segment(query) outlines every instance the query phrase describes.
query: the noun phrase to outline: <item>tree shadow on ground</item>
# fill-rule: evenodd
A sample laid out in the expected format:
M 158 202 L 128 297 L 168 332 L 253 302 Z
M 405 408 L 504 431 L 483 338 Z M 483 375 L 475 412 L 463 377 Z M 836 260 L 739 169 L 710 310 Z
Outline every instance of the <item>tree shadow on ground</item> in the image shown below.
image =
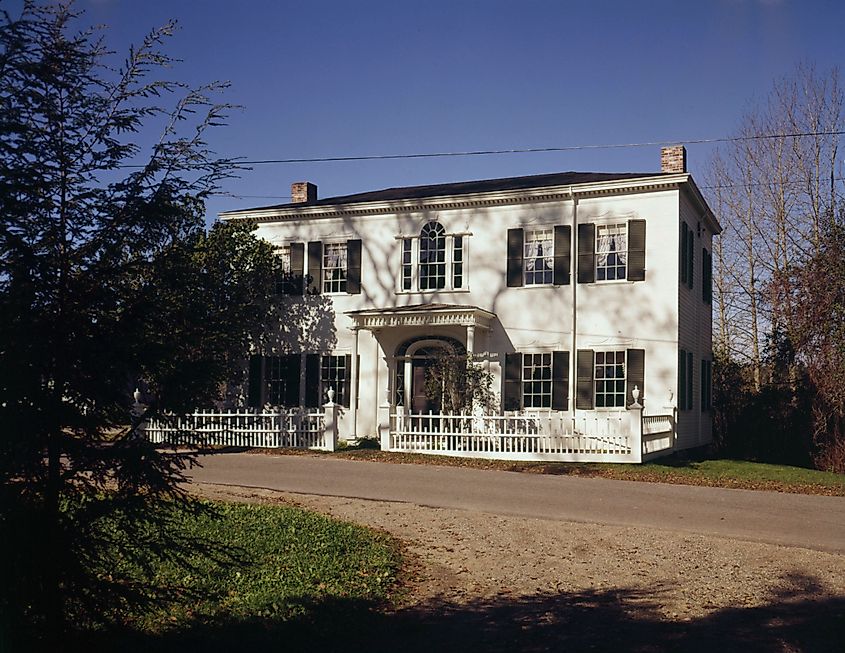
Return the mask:
M 622 588 L 475 599 L 460 603 L 435 599 L 420 605 L 386 613 L 370 603 L 339 600 L 301 606 L 302 616 L 285 622 L 257 620 L 194 625 L 161 636 L 121 633 L 104 634 L 100 640 L 86 642 L 86 650 L 164 651 L 323 651 L 413 652 L 524 651 L 667 651 L 768 653 L 772 651 L 837 652 L 845 651 L 845 597 L 821 598 L 817 578 L 796 576 L 786 579 L 790 588 L 773 593 L 762 606 L 720 608 L 705 616 L 689 620 L 667 617 L 662 608 L 662 588 L 647 589 Z

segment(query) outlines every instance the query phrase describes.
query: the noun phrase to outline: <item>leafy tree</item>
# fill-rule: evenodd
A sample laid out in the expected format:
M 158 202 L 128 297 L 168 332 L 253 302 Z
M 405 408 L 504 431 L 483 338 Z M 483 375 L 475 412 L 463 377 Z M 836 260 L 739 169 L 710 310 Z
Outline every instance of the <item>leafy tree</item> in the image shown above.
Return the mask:
M 471 355 L 461 356 L 444 353 L 433 360 L 426 369 L 425 380 L 425 393 L 428 398 L 439 402 L 441 411 L 446 414 L 472 413 L 474 408 L 480 408 L 489 414 L 498 409 L 492 389 L 492 375 L 481 366 L 473 361 Z
M 85 571 L 84 561 L 96 556 L 95 524 L 100 515 L 119 509 L 124 536 L 141 533 L 140 524 L 149 519 L 148 502 L 182 496 L 178 483 L 189 457 L 158 453 L 126 426 L 135 385 L 143 378 L 152 399 L 150 411 L 179 410 L 210 401 L 236 372 L 272 291 L 273 258 L 270 246 L 255 239 L 247 227 L 217 226 L 204 233 L 204 200 L 233 170 L 233 161 L 214 157 L 203 138 L 208 128 L 221 124 L 230 106 L 211 101 L 221 84 L 193 90 L 175 82 L 149 81 L 150 73 L 173 62 L 160 50 L 173 25 L 154 31 L 116 69 L 98 31 L 78 31 L 72 7 L 38 6 L 27 1 L 20 16 L 0 15 L 0 490 L 0 529 L 4 534 L 4 578 L 0 578 L 0 622 L 28 621 L 56 635 L 87 597 L 107 602 L 112 592 L 128 590 L 117 581 L 105 586 Z M 141 146 L 150 124 L 161 130 L 147 152 Z M 162 103 L 173 97 L 171 109 Z

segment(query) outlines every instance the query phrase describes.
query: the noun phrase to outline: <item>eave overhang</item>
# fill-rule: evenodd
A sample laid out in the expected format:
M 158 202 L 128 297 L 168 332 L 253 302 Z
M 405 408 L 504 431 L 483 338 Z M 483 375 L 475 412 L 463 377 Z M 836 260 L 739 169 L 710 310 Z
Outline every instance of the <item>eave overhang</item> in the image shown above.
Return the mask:
M 403 307 L 357 310 L 344 313 L 353 321 L 353 329 L 375 331 L 386 328 L 395 327 L 443 326 L 477 327 L 490 330 L 492 322 L 496 317 L 494 313 L 476 306 L 448 305 L 413 305 Z
M 522 189 L 400 200 L 364 202 L 310 206 L 260 209 L 223 212 L 219 214 L 220 219 L 226 221 L 246 221 L 259 223 L 328 218 L 336 218 L 403 213 L 430 210 L 442 210 L 486 207 L 530 203 L 570 200 L 575 196 L 588 197 L 640 192 L 650 192 L 675 189 L 684 184 L 692 183 L 690 175 L 685 173 L 673 175 L 659 175 L 599 182 L 553 186 L 531 189 Z M 702 197 L 696 188 L 697 197 Z

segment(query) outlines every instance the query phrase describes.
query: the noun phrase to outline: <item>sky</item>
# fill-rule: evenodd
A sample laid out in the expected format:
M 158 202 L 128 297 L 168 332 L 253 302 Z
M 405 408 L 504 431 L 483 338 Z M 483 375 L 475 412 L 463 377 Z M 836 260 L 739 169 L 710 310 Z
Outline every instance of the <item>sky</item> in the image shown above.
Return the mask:
M 167 44 L 166 52 L 182 60 L 169 75 L 193 85 L 225 80 L 232 84 L 221 100 L 243 106 L 207 138 L 217 154 L 254 160 L 512 149 L 694 140 L 732 136 L 744 112 L 766 98 L 774 80 L 790 74 L 801 61 L 823 70 L 845 65 L 845 3 L 837 0 L 564 1 L 522 0 L 348 0 L 76 0 L 86 23 L 106 25 L 108 45 L 121 54 L 153 28 L 175 18 L 180 28 Z M 208 200 L 209 221 L 221 211 L 287 202 L 293 180 L 317 183 L 321 198 L 384 188 L 566 171 L 647 172 L 659 170 L 659 145 L 641 147 L 590 149 L 553 153 L 253 166 L 225 184 L 222 195 Z M 689 144 L 688 161 L 693 177 L 703 178 L 714 145 Z M 12 12 L 21 2 L 0 0 Z

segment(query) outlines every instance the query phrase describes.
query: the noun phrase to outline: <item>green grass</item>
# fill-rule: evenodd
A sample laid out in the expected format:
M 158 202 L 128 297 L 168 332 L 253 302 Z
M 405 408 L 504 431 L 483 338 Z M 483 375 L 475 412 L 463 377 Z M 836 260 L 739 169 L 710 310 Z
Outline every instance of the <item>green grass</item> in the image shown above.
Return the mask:
M 206 502 L 145 502 L 141 498 L 130 520 L 123 505 L 107 496 L 69 502 L 64 509 L 76 535 L 73 552 L 61 563 L 68 572 L 65 592 L 70 631 L 63 643 L 64 650 L 92 651 L 239 650 L 244 641 L 260 646 L 277 637 L 300 641 L 338 634 L 351 617 L 361 618 L 391 601 L 402 562 L 398 542 L 386 534 L 290 506 Z M 5 538 L 21 560 L 0 593 L 0 650 L 35 650 L 44 645 L 44 623 L 36 605 L 40 566 L 27 564 L 33 556 L 50 555 L 50 548 L 34 526 L 30 538 L 24 502 L 19 511 L 9 516 Z M 17 604 L 18 624 L 2 608 Z
M 632 464 L 518 462 L 429 455 L 386 452 L 376 450 L 350 448 L 330 455 L 347 459 L 397 463 L 428 464 L 531 473 L 609 478 L 623 480 L 776 491 L 794 493 L 845 496 L 845 475 L 791 466 L 725 459 L 689 460 L 676 455 L 640 465 Z M 267 450 L 268 453 L 285 454 L 283 450 Z

